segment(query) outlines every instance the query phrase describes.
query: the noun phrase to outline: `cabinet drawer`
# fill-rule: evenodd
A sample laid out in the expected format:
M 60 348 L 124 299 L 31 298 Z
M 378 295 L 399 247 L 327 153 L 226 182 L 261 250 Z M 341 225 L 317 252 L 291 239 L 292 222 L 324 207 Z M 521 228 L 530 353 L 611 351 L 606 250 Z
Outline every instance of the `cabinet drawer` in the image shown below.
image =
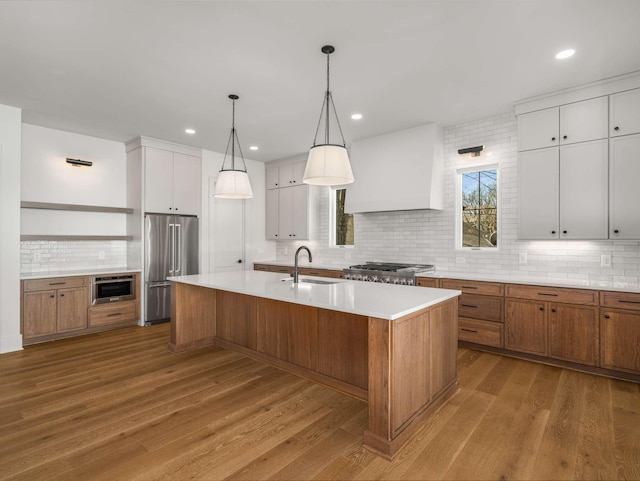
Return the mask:
M 77 287 L 81 287 L 85 285 L 85 277 L 62 277 L 60 278 L 50 278 L 44 279 L 24 280 L 24 292 L 54 289 Z
M 135 301 L 126 301 L 122 302 L 117 302 L 113 304 L 93 307 L 89 308 L 89 326 L 101 326 L 113 324 L 118 324 L 136 320 L 136 310 Z
M 416 277 L 416 285 L 419 286 L 425 287 L 438 288 L 439 286 L 439 279 L 434 278 L 420 277 Z
M 324 277 L 335 278 L 342 278 L 343 276 L 342 271 L 336 270 L 325 269 L 303 268 L 299 268 L 299 274 L 304 275 Z
M 458 340 L 496 347 L 503 348 L 503 324 L 494 322 L 471 319 L 460 317 L 458 327 Z
M 463 293 L 458 299 L 458 308 L 459 316 L 462 317 L 499 322 L 503 322 L 503 301 L 501 297 L 487 296 Z
M 614 292 L 602 291 L 600 294 L 600 303 L 601 307 L 635 310 L 640 311 L 640 294 L 634 293 Z
M 479 281 L 471 281 L 451 279 L 443 279 L 441 282 L 441 287 L 445 289 L 450 289 L 459 290 L 465 293 L 488 295 L 497 296 L 502 296 L 504 293 L 504 285 L 500 283 L 496 283 Z
M 588 305 L 597 305 L 598 299 L 597 292 L 589 290 L 565 288 L 560 288 L 540 286 L 516 285 L 507 285 L 505 295 L 506 297 L 544 301 L 568 303 Z

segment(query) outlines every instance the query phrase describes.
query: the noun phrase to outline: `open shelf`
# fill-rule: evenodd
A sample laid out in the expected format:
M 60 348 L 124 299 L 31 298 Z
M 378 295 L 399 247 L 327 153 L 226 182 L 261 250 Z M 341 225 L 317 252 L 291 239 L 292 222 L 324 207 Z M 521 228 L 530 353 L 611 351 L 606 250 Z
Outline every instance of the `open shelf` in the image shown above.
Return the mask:
M 65 204 L 40 202 L 21 201 L 21 208 L 36 209 L 58 210 L 67 211 L 97 212 L 108 213 L 116 213 L 129 214 L 133 213 L 133 209 L 131 208 L 112 207 L 102 206 L 82 205 L 72 204 Z

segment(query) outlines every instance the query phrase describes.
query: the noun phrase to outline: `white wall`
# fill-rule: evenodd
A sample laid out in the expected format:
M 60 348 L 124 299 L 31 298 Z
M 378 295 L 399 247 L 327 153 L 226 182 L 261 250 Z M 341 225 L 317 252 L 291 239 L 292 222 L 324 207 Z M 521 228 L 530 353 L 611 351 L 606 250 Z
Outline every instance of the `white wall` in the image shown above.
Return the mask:
M 126 206 L 126 157 L 124 144 L 93 137 L 31 125 L 23 123 L 22 131 L 21 199 L 27 201 L 119 207 Z M 75 212 L 23 209 L 21 233 L 34 235 L 43 234 L 72 235 L 126 235 L 126 216 L 120 214 Z M 65 162 L 67 157 L 93 161 L 92 167 L 75 167 Z
M 252 269 L 254 261 L 275 257 L 275 242 L 265 240 L 265 214 L 266 210 L 265 199 L 266 194 L 265 175 L 265 167 L 263 163 L 249 160 L 245 160 L 254 198 L 237 201 L 245 203 L 245 243 L 246 247 L 245 268 Z M 211 214 L 209 210 L 210 182 L 210 178 L 216 178 L 224 160 L 224 154 L 211 151 L 202 150 L 202 213 L 200 233 L 200 245 L 201 253 L 200 258 L 201 272 L 205 273 L 209 271 L 211 248 L 208 227 Z
M 508 113 L 487 118 L 449 126 L 444 128 L 444 148 L 445 170 L 443 211 L 428 210 L 359 214 L 355 216 L 355 247 L 351 249 L 330 248 L 328 226 L 329 190 L 323 189 L 321 199 L 321 228 L 318 236 L 309 241 L 296 242 L 277 241 L 277 260 L 290 260 L 295 246 L 302 244 L 310 245 L 315 261 L 319 265 L 324 261 L 345 266 L 366 261 L 387 261 L 425 263 L 435 264 L 438 271 L 451 272 L 510 274 L 529 276 L 640 284 L 640 241 L 518 241 L 517 236 L 517 123 L 513 114 Z M 499 250 L 494 251 L 476 251 L 455 249 L 455 195 L 456 169 L 478 164 L 499 164 L 500 226 Z M 456 154 L 458 149 L 482 144 L 486 147 L 481 157 L 474 159 Z M 612 254 L 612 267 L 600 267 L 600 254 Z M 519 264 L 519 254 L 527 252 L 527 264 Z
M 20 333 L 20 293 L 19 289 L 20 263 L 20 170 L 21 148 L 21 109 L 0 105 L 0 353 L 22 350 L 22 337 Z

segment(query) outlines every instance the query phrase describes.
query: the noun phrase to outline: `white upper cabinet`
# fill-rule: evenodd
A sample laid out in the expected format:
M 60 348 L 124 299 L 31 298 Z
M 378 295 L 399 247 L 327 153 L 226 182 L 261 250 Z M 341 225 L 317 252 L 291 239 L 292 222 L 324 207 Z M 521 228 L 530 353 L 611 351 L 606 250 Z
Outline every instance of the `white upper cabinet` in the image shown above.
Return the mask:
M 640 203 L 640 189 L 637 182 L 640 178 L 640 134 L 613 138 L 610 141 L 610 158 L 609 162 L 610 176 L 610 218 L 610 239 L 640 239 L 640 214 L 638 210 Z
M 569 144 L 601 139 L 608 137 L 608 97 L 604 96 L 592 99 L 560 106 L 560 144 Z
M 306 165 L 305 160 L 300 162 L 279 164 L 266 166 L 266 185 L 267 189 L 271 189 L 289 187 L 297 185 L 303 185 L 303 177 Z
M 559 190 L 560 186 L 559 151 L 556 147 L 522 152 L 519 156 L 518 172 L 519 184 L 519 214 L 518 219 L 519 227 L 518 236 L 521 239 L 542 240 L 559 239 Z
M 191 215 L 199 215 L 200 207 L 200 158 L 193 156 L 145 146 L 145 212 Z
M 266 190 L 266 217 L 265 221 L 266 229 L 266 238 L 272 240 L 279 240 L 279 190 L 273 189 Z
M 265 170 L 266 186 L 267 190 L 279 188 L 279 169 L 277 165 L 266 165 Z
M 569 145 L 560 147 L 560 218 L 559 229 L 560 239 L 608 239 L 608 139 L 589 142 Z
M 609 132 L 611 137 L 640 133 L 640 89 L 635 89 L 611 95 L 610 100 L 610 130 Z
M 525 151 L 535 149 L 551 147 L 559 145 L 559 108 L 555 107 L 549 109 L 541 110 L 520 115 L 518 118 L 518 151 Z
M 528 113 L 518 116 L 518 151 L 524 151 L 606 138 L 608 134 L 608 97 L 604 96 L 592 99 Z

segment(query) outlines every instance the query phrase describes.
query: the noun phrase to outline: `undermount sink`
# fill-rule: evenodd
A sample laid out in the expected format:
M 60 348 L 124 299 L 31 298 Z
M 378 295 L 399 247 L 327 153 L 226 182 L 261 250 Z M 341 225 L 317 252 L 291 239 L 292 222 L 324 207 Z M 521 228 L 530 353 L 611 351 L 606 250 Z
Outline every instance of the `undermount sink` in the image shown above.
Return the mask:
M 326 285 L 339 283 L 336 281 L 328 281 L 317 279 L 310 279 L 304 278 L 306 279 L 300 279 L 299 283 L 300 281 L 301 283 L 320 284 L 324 284 Z M 292 282 L 294 278 L 288 277 L 290 278 L 285 278 L 281 280 L 284 282 Z

